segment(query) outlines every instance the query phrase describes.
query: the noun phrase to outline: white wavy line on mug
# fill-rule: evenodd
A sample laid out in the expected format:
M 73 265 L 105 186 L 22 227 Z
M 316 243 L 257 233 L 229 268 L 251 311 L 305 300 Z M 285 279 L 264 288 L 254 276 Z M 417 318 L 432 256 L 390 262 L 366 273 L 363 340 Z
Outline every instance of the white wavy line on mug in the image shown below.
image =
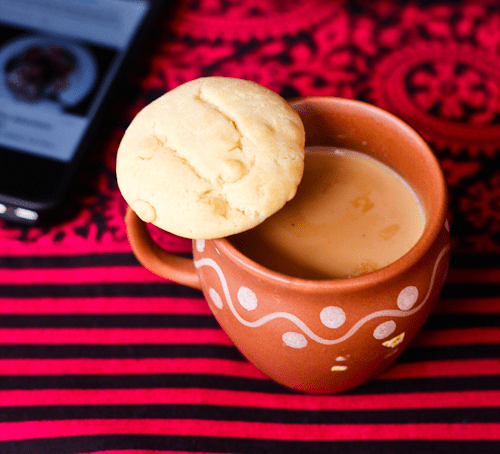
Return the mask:
M 240 323 L 248 327 L 257 328 L 274 319 L 281 318 L 287 319 L 293 323 L 308 336 L 313 340 L 324 345 L 332 345 L 340 343 L 344 341 L 356 333 L 364 324 L 373 319 L 379 317 L 407 317 L 419 311 L 426 303 L 431 293 L 439 263 L 449 249 L 448 246 L 442 249 L 436 260 L 433 270 L 427 294 L 420 304 L 413 309 L 405 311 L 397 310 L 384 310 L 372 313 L 359 320 L 345 335 L 339 338 L 330 340 L 322 338 L 314 333 L 304 322 L 294 315 L 286 312 L 276 312 L 265 316 L 253 322 L 250 322 L 242 318 L 234 308 L 225 277 L 220 267 L 213 259 L 207 258 L 203 258 L 194 262 L 196 269 L 205 266 L 209 266 L 215 270 L 220 280 L 227 303 L 231 311 Z

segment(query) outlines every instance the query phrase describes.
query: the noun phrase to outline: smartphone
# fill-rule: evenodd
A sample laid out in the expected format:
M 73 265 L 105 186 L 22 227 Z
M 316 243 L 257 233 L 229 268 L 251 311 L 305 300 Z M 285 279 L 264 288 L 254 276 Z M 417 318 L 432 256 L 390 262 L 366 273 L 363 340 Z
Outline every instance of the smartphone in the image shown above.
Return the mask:
M 50 212 L 61 204 L 81 163 L 99 129 L 103 114 L 116 85 L 139 49 L 163 5 L 163 0 L 0 0 L 0 218 L 25 223 L 36 223 L 44 213 Z

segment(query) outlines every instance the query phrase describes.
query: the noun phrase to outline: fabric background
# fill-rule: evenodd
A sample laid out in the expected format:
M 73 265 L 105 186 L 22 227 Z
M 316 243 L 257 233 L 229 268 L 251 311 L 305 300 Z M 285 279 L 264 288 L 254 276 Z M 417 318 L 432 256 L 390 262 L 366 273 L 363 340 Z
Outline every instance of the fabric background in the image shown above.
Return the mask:
M 34 228 L 0 223 L 0 453 L 67 453 L 237 452 L 450 453 L 500 453 L 500 6 L 497 1 L 454 2 L 290 0 L 286 2 L 258 0 L 180 0 L 171 4 L 160 18 L 102 128 L 102 133 L 59 217 L 46 220 Z M 197 77 L 216 75 L 252 79 L 288 98 L 311 95 L 331 95 L 362 100 L 380 106 L 407 121 L 431 144 L 443 167 L 450 188 L 451 266 L 441 299 L 419 337 L 384 375 L 352 391 L 338 395 L 316 396 L 295 393 L 272 382 L 242 357 L 215 321 L 201 293 L 161 279 L 141 267 L 130 251 L 123 220 L 126 206 L 117 188 L 115 174 L 116 150 L 125 128 L 140 109 L 167 90 Z M 154 235 L 166 250 L 188 256 L 192 242 L 155 230 Z

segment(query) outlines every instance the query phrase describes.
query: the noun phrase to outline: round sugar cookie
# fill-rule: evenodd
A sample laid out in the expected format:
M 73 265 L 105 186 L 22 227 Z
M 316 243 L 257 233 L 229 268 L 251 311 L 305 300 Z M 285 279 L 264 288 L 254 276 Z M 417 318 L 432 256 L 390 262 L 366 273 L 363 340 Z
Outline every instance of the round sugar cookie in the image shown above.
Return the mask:
M 219 77 L 208 77 L 194 80 L 178 87 L 158 98 L 138 113 L 125 132 L 118 150 L 116 171 L 119 188 L 125 200 L 143 221 L 151 223 L 164 230 L 179 236 L 194 239 L 208 239 L 228 236 L 252 228 L 277 211 L 294 196 L 303 172 L 305 136 L 303 124 L 295 110 L 278 94 L 254 82 L 239 79 Z

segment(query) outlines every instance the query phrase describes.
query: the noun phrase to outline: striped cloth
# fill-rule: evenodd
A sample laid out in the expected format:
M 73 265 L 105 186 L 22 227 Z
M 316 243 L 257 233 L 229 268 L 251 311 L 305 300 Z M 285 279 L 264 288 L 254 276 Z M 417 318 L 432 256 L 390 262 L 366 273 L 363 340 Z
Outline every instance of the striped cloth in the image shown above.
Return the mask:
M 65 220 L 33 227 L 0 224 L 0 454 L 111 453 L 115 454 L 178 453 L 441 453 L 500 453 L 500 179 L 500 130 L 500 8 L 496 2 L 342 2 L 293 0 L 280 8 L 264 0 L 236 2 L 183 0 L 163 16 L 128 83 L 128 96 L 118 101 L 97 146 L 99 152 L 88 158 L 85 175 L 76 183 Z M 288 97 L 300 95 L 333 95 L 361 99 L 390 110 L 415 126 L 434 148 L 443 165 L 450 188 L 450 216 L 453 245 L 451 268 L 439 302 L 419 335 L 388 372 L 357 389 L 336 395 L 310 395 L 292 391 L 274 383 L 241 355 L 215 321 L 201 292 L 158 278 L 138 264 L 127 242 L 123 220 L 125 204 L 117 189 L 114 174 L 115 149 L 128 122 L 141 107 L 166 90 L 201 75 L 222 75 L 253 79 Z M 153 235 L 165 250 L 186 256 L 190 255 L 191 242 L 153 229 Z

